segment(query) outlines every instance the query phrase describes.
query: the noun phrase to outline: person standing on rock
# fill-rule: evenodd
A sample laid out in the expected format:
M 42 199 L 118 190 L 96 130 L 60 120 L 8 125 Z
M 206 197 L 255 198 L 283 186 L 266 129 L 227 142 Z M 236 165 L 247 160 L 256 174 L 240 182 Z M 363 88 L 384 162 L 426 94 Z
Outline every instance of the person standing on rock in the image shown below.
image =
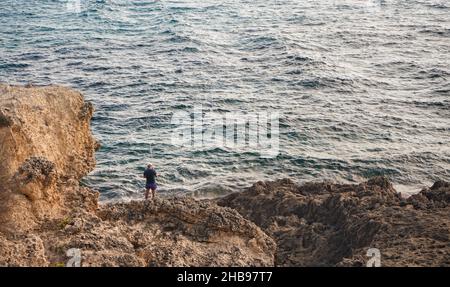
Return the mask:
M 155 197 L 155 193 L 157 188 L 156 181 L 156 177 L 158 176 L 156 171 L 152 164 L 148 164 L 147 168 L 144 172 L 144 178 L 146 178 L 146 183 L 145 190 L 146 188 L 145 195 L 145 200 L 148 200 L 150 189 L 152 192 L 152 201 Z

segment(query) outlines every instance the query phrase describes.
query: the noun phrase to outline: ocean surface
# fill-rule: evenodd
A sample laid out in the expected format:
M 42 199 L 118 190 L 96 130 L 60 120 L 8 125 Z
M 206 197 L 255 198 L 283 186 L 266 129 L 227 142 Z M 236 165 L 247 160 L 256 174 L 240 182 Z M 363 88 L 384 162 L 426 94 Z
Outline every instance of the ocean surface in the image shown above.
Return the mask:
M 96 107 L 91 129 L 103 146 L 97 153 L 97 167 L 82 183 L 100 191 L 102 200 L 113 201 L 140 197 L 144 184 L 141 174 L 146 164 L 152 161 L 160 175 L 160 191 L 165 194 L 188 194 L 199 197 L 219 196 L 252 184 L 256 181 L 289 177 L 298 182 L 327 179 L 344 182 L 360 182 L 374 175 L 387 175 L 400 189 L 413 190 L 439 179 L 450 180 L 450 2 L 446 0 L 401 1 L 351 0 L 285 0 L 201 0 L 154 1 L 124 0 L 80 0 L 79 4 L 45 0 L 1 0 L 0 5 L 0 82 L 15 84 L 60 84 L 80 90 Z M 174 146 L 171 141 L 173 128 L 171 117 L 178 111 L 192 112 L 197 104 L 207 111 L 252 114 L 267 111 L 279 111 L 279 155 L 273 158 L 264 158 L 254 151 L 238 150 L 209 146 L 194 148 Z

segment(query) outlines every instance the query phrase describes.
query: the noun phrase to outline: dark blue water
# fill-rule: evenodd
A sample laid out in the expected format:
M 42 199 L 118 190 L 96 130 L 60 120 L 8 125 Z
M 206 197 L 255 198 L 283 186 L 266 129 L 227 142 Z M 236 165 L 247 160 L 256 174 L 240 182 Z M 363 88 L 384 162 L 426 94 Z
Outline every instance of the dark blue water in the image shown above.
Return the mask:
M 222 194 L 258 180 L 288 177 L 298 181 L 330 179 L 355 183 L 374 175 L 387 175 L 398 185 L 424 185 L 439 178 L 449 180 L 450 166 L 450 2 L 428 0 L 418 1 L 344 0 L 340 1 L 260 0 L 245 1 L 227 0 L 220 1 L 206 0 L 151 1 L 125 0 L 81 1 L 81 13 L 68 9 L 65 1 L 1 0 L 0 5 L 0 81 L 9 83 L 60 84 L 79 89 L 96 107 L 92 130 L 103 146 L 97 154 L 98 166 L 84 183 L 101 191 L 103 199 L 124 199 L 137 196 L 144 185 L 139 175 L 147 161 L 154 163 L 161 174 L 161 191 L 172 192 L 186 190 L 198 196 Z M 190 149 L 174 147 L 171 143 L 171 116 L 175 111 L 191 109 L 196 103 L 211 111 L 252 113 L 267 110 L 280 111 L 280 154 L 274 159 L 262 159 L 258 154 L 217 148 Z

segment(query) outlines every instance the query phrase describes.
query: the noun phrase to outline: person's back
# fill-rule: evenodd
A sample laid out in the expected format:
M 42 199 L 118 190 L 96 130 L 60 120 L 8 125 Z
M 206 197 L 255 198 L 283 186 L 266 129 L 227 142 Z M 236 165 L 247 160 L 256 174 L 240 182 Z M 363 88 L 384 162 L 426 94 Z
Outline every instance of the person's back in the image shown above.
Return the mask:
M 144 176 L 146 179 L 146 186 L 145 199 L 147 200 L 149 195 L 149 191 L 152 190 L 152 198 L 153 200 L 155 196 L 155 192 L 157 188 L 156 181 L 157 173 L 154 168 L 152 164 L 149 164 L 144 172 Z
M 156 171 L 152 168 L 147 168 L 144 173 L 144 175 L 147 181 L 146 182 L 147 184 L 151 184 L 156 183 Z

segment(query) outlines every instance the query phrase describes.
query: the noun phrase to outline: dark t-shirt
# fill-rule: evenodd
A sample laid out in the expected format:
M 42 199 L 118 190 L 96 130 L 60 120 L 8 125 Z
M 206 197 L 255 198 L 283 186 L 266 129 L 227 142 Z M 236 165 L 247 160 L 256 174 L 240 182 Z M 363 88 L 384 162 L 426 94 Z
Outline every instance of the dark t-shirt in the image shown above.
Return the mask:
M 144 173 L 144 175 L 146 179 L 146 183 L 149 184 L 153 184 L 157 181 L 155 179 L 156 177 L 156 171 L 153 169 L 146 169 Z

